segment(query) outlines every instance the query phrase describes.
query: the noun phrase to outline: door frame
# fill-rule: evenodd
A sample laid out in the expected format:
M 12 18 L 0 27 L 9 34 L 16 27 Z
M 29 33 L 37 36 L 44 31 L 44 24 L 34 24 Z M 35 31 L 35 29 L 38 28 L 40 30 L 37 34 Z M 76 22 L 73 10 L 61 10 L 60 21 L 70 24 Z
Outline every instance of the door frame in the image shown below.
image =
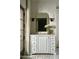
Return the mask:
M 25 49 L 25 10 L 21 4 L 20 7 L 20 8 L 23 12 L 23 31 L 22 36 L 23 34 L 23 40 L 22 38 L 23 42 L 23 50 L 19 53 L 22 55 L 24 55 Z M 21 21 L 21 20 L 20 19 L 20 21 Z M 20 33 L 21 35 L 21 32 Z M 20 39 L 21 39 L 21 38 L 20 37 Z

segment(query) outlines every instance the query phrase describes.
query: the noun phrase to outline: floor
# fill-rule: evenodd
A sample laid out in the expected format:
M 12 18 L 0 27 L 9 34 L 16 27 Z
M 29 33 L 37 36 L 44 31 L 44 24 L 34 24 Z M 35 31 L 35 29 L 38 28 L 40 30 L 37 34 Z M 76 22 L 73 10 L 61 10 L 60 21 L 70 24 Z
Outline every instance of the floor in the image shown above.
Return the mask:
M 23 59 L 59 59 L 59 49 L 57 47 L 56 51 L 56 55 L 36 55 L 28 56 L 24 56 Z

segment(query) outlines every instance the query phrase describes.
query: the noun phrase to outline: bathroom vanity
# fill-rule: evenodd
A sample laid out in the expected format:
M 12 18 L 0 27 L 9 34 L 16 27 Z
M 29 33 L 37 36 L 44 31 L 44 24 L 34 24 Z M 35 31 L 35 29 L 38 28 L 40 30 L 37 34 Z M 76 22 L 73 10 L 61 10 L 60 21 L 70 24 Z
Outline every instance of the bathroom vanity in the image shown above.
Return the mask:
M 31 54 L 48 54 L 46 55 L 50 54 L 48 55 L 52 54 L 55 54 L 55 36 L 54 35 L 50 35 L 46 34 L 47 35 L 40 34 L 42 35 L 39 34 L 37 35 L 30 35 L 30 38 L 31 42 L 30 40 L 31 48 Z

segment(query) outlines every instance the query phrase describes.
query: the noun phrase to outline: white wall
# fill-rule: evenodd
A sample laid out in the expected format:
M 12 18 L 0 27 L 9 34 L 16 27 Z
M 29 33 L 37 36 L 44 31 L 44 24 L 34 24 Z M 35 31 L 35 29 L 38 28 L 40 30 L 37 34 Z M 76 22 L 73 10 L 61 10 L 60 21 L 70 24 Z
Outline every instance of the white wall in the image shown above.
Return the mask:
M 58 29 L 58 21 L 59 21 L 57 12 L 59 11 L 57 9 L 56 11 L 56 6 L 60 5 L 58 3 L 60 2 L 57 0 L 32 0 L 31 7 L 32 7 L 31 10 L 31 17 L 33 18 L 37 16 L 37 13 L 48 13 L 49 17 L 51 18 L 55 18 L 55 21 L 57 29 Z M 58 35 L 58 30 L 56 30 L 57 34 L 56 32 L 57 36 L 56 37 L 56 41 L 58 44 L 58 38 L 59 40 Z M 32 28 L 36 28 L 35 27 L 35 26 L 36 25 L 32 24 Z M 36 29 L 34 29 L 34 30 L 35 30 Z
M 32 17 L 35 16 L 36 12 L 41 13 L 39 12 L 43 12 L 44 14 L 44 12 L 49 14 L 49 16 L 50 18 L 55 17 L 56 17 L 56 10 L 57 2 L 59 1 L 55 0 L 32 0 Z
M 59 9 L 57 9 L 56 12 L 56 37 L 57 47 L 59 47 Z

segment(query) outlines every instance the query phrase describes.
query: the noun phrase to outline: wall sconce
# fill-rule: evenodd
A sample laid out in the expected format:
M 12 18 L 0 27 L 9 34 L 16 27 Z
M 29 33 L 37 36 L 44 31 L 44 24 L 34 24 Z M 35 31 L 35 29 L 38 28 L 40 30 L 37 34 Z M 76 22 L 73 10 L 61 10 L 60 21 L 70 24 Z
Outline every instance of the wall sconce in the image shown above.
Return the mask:
M 55 18 L 50 18 L 50 21 L 54 21 Z
M 35 18 L 32 18 L 31 21 L 33 22 Z
M 59 6 L 56 6 L 56 9 L 59 9 Z

